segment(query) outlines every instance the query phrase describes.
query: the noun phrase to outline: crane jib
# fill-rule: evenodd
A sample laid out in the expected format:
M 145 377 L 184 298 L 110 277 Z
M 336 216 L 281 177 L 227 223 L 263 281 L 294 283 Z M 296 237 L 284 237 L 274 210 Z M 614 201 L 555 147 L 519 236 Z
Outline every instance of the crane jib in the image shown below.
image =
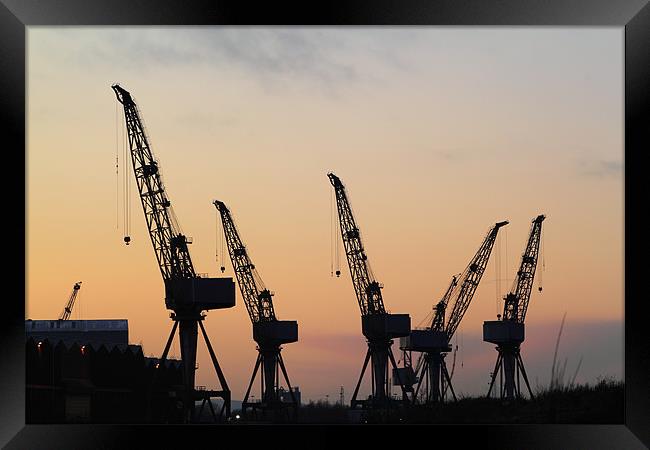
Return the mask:
M 521 263 L 512 289 L 506 296 L 504 300 L 503 320 L 507 320 L 520 323 L 524 323 L 533 286 L 534 277 L 538 260 L 541 237 L 542 223 L 545 219 L 545 215 L 538 215 L 532 222 L 531 228 L 525 250 L 522 256 Z
M 130 93 L 118 85 L 112 86 L 118 100 L 123 106 L 128 138 L 128 146 L 139 195 L 153 248 L 165 286 L 165 303 L 168 308 L 197 311 L 233 307 L 235 301 L 233 280 L 226 278 L 199 278 L 194 269 L 188 247 L 189 239 L 180 232 L 175 220 L 170 201 L 160 176 L 159 164 L 153 156 L 138 109 Z
M 472 300 L 487 266 L 492 251 L 496 240 L 499 229 L 509 223 L 508 221 L 503 221 L 495 224 L 489 231 L 479 249 L 461 276 L 460 288 L 454 290 L 454 303 L 447 323 L 444 327 L 448 339 L 451 339 L 461 322 Z
M 220 214 L 228 251 L 244 302 L 251 320 L 254 324 L 263 322 L 276 321 L 275 313 L 272 300 L 272 294 L 264 285 L 261 279 L 255 270 L 255 266 L 252 262 L 239 235 L 230 211 L 223 202 L 216 200 L 213 203 Z
M 355 220 L 343 185 L 339 178 L 332 173 L 328 173 L 328 177 L 335 190 L 335 194 L 342 239 L 355 291 L 362 316 L 386 313 L 381 292 L 381 285 L 373 278 L 368 265 L 368 259 L 365 253 L 358 227 Z
M 154 159 L 139 113 L 130 93 L 118 85 L 112 85 L 118 100 L 123 104 L 128 134 L 129 148 L 135 177 L 149 232 L 162 276 L 165 280 L 181 278 L 197 278 L 186 243 L 186 237 L 179 233 L 171 217 L 171 205 L 160 176 L 158 164 Z

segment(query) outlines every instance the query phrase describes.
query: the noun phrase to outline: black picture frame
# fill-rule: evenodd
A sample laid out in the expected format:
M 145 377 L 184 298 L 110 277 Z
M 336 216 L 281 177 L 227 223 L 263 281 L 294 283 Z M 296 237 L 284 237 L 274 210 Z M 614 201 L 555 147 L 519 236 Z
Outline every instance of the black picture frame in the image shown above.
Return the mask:
M 546 0 L 404 0 L 397 2 L 386 0 L 321 3 L 303 2 L 266 2 L 253 5 L 243 2 L 159 0 L 0 0 L 0 109 L 5 162 L 4 179 L 5 200 L 16 201 L 16 208 L 5 207 L 5 222 L 13 226 L 4 234 L 7 242 L 24 244 L 4 262 L 8 269 L 3 283 L 12 287 L 3 300 L 0 355 L 0 444 L 10 448 L 131 448 L 141 439 L 166 448 L 199 439 L 224 443 L 245 433 L 247 442 L 268 438 L 268 429 L 263 426 L 225 426 L 218 429 L 203 426 L 107 425 L 25 425 L 24 313 L 25 285 L 25 216 L 19 205 L 21 196 L 25 207 L 25 167 L 26 67 L 26 27 L 38 25 L 219 25 L 255 24 L 266 25 L 414 25 L 513 26 L 611 26 L 624 28 L 625 52 L 625 245 L 625 420 L 621 425 L 427 425 L 388 430 L 371 425 L 363 427 L 308 425 L 295 427 L 312 442 L 333 444 L 344 439 L 330 428 L 353 428 L 371 438 L 379 429 L 386 438 L 402 445 L 416 445 L 412 432 L 433 433 L 444 439 L 421 436 L 437 445 L 452 439 L 455 447 L 462 448 L 470 443 L 499 448 L 635 449 L 650 446 L 650 355 L 646 324 L 649 319 L 643 312 L 647 303 L 642 290 L 645 242 L 640 230 L 644 223 L 638 215 L 647 202 L 641 182 L 642 158 L 650 146 L 650 6 L 647 0 Z M 293 437 L 280 430 L 283 439 L 300 443 L 304 437 Z

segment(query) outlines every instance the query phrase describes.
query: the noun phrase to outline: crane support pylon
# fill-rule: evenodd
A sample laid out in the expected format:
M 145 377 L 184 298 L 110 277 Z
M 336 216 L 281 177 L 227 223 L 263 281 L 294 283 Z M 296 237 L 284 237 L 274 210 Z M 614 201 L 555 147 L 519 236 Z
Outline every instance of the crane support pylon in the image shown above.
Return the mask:
M 298 325 L 296 321 L 281 321 L 276 318 L 272 297 L 275 294 L 266 288 L 241 239 L 229 210 L 223 202 L 216 199 L 213 203 L 220 214 L 229 255 L 253 328 L 253 338 L 257 345 L 258 355 L 249 384 L 242 403 L 242 413 L 245 417 L 249 408 L 255 413 L 259 408 L 264 416 L 289 407 L 293 408 L 294 419 L 296 417 L 299 405 L 291 386 L 281 354 L 282 344 L 298 342 Z M 261 402 L 248 402 L 251 389 L 260 368 L 262 369 L 260 375 L 262 379 L 260 396 Z M 281 399 L 278 368 L 281 368 L 291 399 L 288 403 Z M 278 415 L 273 415 L 273 419 L 279 420 Z
M 128 148 L 149 234 L 164 283 L 166 307 L 174 312 L 169 315 L 174 322 L 169 338 L 157 367 L 162 370 L 177 329 L 179 333 L 184 387 L 181 397 L 183 401 L 183 422 L 195 421 L 195 400 L 210 401 L 210 397 L 220 397 L 224 400 L 219 418 L 230 416 L 230 391 L 202 322 L 205 316 L 202 311 L 234 307 L 235 303 L 234 281 L 230 278 L 201 278 L 195 271 L 190 255 L 188 245 L 192 242 L 181 231 L 162 180 L 159 165 L 152 152 L 137 106 L 130 93 L 117 84 L 111 86 L 118 100 L 123 106 L 128 137 Z M 195 378 L 198 330 L 200 328 L 222 389 L 216 391 L 195 389 Z M 149 416 L 155 411 L 151 401 L 155 386 L 156 374 L 150 387 Z M 214 421 L 220 420 L 213 414 Z
M 356 296 L 361 312 L 362 332 L 367 339 L 368 349 L 356 387 L 351 400 L 351 408 L 388 410 L 394 403 L 389 395 L 388 364 L 390 363 L 393 369 L 398 369 L 391 348 L 394 338 L 410 335 L 410 316 L 406 314 L 389 314 L 385 309 L 381 293 L 382 286 L 374 278 L 362 243 L 359 229 L 355 221 L 345 189 L 340 179 L 332 173 L 328 173 L 329 180 L 334 187 L 341 235 Z M 357 400 L 360 385 L 369 362 L 371 363 L 372 381 L 371 397 L 367 400 Z M 409 400 L 402 380 L 398 372 L 397 382 L 402 391 L 402 402 L 408 404 Z
M 416 372 L 412 378 L 417 379 L 417 387 L 413 393 L 413 402 L 416 402 L 420 390 L 425 386 L 425 404 L 430 405 L 443 401 L 445 393 L 448 387 L 456 401 L 456 398 L 445 361 L 446 354 L 451 351 L 450 342 L 469 307 L 486 268 L 500 228 L 508 224 L 508 220 L 497 223 L 491 227 L 478 250 L 465 269 L 459 277 L 454 276 L 442 299 L 434 307 L 434 316 L 430 325 L 423 329 L 413 329 L 410 335 L 400 339 L 400 348 L 405 351 L 417 351 L 421 353 Z M 453 297 L 453 305 L 449 318 L 445 320 L 447 306 Z
M 501 371 L 503 381 L 500 385 L 499 394 L 500 399 L 514 400 L 516 398 L 522 398 L 520 386 L 520 374 L 523 378 L 531 399 L 533 395 L 523 363 L 520 352 L 520 347 L 524 340 L 524 322 L 530 299 L 539 253 L 542 225 L 546 215 L 538 215 L 532 222 L 530 233 L 512 289 L 506 296 L 504 305 L 503 314 L 498 321 L 485 321 L 483 325 L 483 340 L 497 345 L 498 355 L 487 396 L 490 397 L 497 376 Z

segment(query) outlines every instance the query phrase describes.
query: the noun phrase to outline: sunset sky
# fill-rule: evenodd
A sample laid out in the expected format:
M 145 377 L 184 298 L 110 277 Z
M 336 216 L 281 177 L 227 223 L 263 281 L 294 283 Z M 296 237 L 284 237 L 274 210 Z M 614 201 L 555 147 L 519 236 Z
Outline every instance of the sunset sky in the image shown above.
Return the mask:
M 26 317 L 51 320 L 59 315 L 75 282 L 83 282 L 73 319 L 127 318 L 131 343 L 143 344 L 145 355 L 161 354 L 172 324 L 164 305 L 164 288 L 133 181 L 131 192 L 131 246 L 123 245 L 123 150 L 118 140 L 125 118 L 110 87 L 116 81 L 132 93 L 139 107 L 170 198 L 185 234 L 194 238 L 190 250 L 197 271 L 221 277 L 215 256 L 217 214 L 211 200 L 220 199 L 228 205 L 260 275 L 273 292 L 277 317 L 299 322 L 299 342 L 284 346 L 283 355 L 293 385 L 300 386 L 304 400 L 336 399 L 341 385 L 349 403 L 367 348 L 361 332 L 360 315 L 344 254 L 341 258 L 341 278 L 331 277 L 331 186 L 325 174 L 333 170 L 346 186 L 372 268 L 383 287 L 384 303 L 392 313 L 410 313 L 413 326 L 419 325 L 444 292 L 452 275 L 462 271 L 495 221 L 511 221 L 501 232 L 482 282 L 453 342 L 459 344 L 454 377 L 455 392 L 465 395 L 485 394 L 497 354 L 493 345 L 482 341 L 482 321 L 494 319 L 516 272 L 533 217 L 543 212 L 543 250 L 528 313 L 522 355 L 533 387 L 548 385 L 559 323 L 567 315 L 558 357 L 567 360 L 567 379 L 583 359 L 576 381 L 593 383 L 601 376 L 623 377 L 623 31 L 619 28 L 390 28 L 218 28 L 28 27 Z M 257 355 L 250 322 L 238 291 L 236 308 L 209 312 L 205 324 L 235 399 L 242 399 Z M 200 339 L 197 385 L 217 386 L 206 348 Z M 363 397 L 370 391 L 369 378 L 360 392 Z M 228 258 L 224 276 L 234 276 Z M 544 292 L 536 291 L 541 274 Z M 181 357 L 176 339 L 174 356 Z

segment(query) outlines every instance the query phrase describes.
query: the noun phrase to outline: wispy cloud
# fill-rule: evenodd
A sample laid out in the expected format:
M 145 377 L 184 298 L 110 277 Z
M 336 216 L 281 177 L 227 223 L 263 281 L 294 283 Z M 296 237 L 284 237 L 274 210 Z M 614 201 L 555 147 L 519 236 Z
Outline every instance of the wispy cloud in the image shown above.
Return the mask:
M 218 116 L 197 111 L 190 111 L 192 112 L 180 113 L 176 116 L 175 123 L 187 128 L 198 129 L 228 128 L 239 125 L 240 121 L 234 116 L 222 115 Z
M 460 161 L 465 160 L 468 155 L 468 152 L 462 150 L 454 149 L 448 149 L 446 150 L 440 150 L 434 151 L 434 155 L 435 154 L 439 160 L 449 163 L 456 163 Z
M 347 52 L 346 39 L 341 35 L 323 30 L 300 30 L 248 28 L 244 29 L 220 28 L 186 29 L 103 30 L 94 32 L 79 30 L 64 30 L 56 37 L 70 45 L 56 47 L 68 48 L 67 61 L 77 66 L 102 68 L 120 66 L 142 71 L 163 70 L 187 66 L 212 67 L 227 71 L 236 70 L 241 75 L 253 78 L 264 83 L 277 83 L 304 81 L 315 83 L 328 90 L 337 84 L 358 81 L 360 77 L 359 71 Z M 81 33 L 94 33 L 91 38 L 79 39 Z
M 622 176 L 623 172 L 623 164 L 621 161 L 605 160 L 597 160 L 593 161 L 582 161 L 577 164 L 578 168 L 577 169 L 579 174 L 583 176 L 601 178 L 618 178 Z
M 306 332 L 301 335 L 301 345 L 320 351 L 327 353 L 352 356 L 360 358 L 364 358 L 367 347 L 366 341 L 361 333 L 356 334 L 348 333 L 342 334 Z

